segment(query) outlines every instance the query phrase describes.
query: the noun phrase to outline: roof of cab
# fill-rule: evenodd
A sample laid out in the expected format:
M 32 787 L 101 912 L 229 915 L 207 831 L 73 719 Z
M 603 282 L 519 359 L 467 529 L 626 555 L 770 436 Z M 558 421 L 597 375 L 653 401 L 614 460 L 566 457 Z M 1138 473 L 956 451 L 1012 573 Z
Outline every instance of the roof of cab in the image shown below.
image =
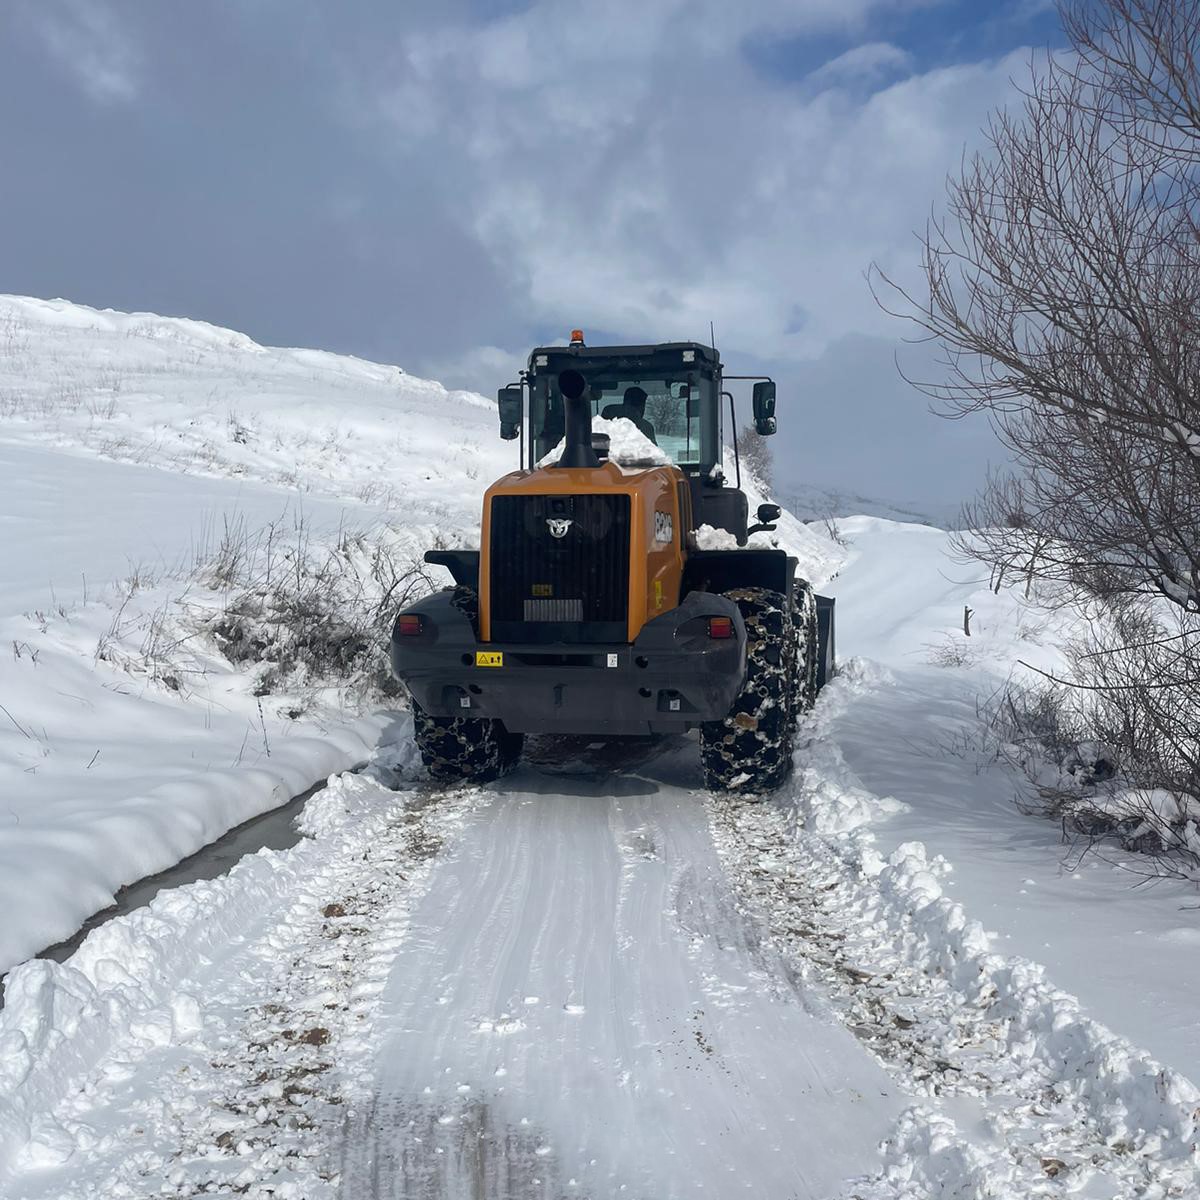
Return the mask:
M 530 366 L 534 365 L 537 355 L 576 355 L 588 357 L 605 357 L 624 358 L 647 357 L 663 353 L 693 351 L 699 359 L 713 365 L 719 364 L 719 354 L 715 348 L 694 342 L 674 342 L 658 344 L 595 346 L 580 343 L 567 346 L 545 346 L 534 348 L 529 357 Z

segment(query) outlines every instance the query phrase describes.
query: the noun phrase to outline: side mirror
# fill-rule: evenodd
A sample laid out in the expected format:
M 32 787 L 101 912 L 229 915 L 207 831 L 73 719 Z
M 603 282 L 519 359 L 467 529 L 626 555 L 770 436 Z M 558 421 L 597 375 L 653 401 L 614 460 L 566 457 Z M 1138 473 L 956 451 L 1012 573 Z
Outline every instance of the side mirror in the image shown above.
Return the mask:
M 756 511 L 757 523 L 751 526 L 747 531 L 747 535 L 762 531 L 774 531 L 777 526 L 773 523 L 779 520 L 782 511 L 780 506 L 772 503 L 764 503 L 759 505 Z
M 500 422 L 500 437 L 505 440 L 515 440 L 520 434 L 523 416 L 523 388 L 519 385 L 502 388 L 498 394 L 498 407 Z
M 756 432 L 761 436 L 768 436 L 776 433 L 775 407 L 776 399 L 776 386 L 774 381 L 757 381 L 753 386 L 753 412 Z

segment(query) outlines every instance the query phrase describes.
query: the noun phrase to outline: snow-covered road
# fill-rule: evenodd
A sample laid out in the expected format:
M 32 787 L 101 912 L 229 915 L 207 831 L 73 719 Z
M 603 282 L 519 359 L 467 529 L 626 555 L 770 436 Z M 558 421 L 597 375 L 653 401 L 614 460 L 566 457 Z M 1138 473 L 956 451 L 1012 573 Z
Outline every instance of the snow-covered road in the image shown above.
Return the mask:
M 843 1027 L 811 1013 L 789 973 L 740 913 L 730 880 L 717 860 L 686 744 L 683 753 L 650 761 L 644 773 L 518 774 L 473 818 L 413 915 L 410 933 L 383 995 L 373 1091 L 350 1120 L 342 1195 L 349 1198 L 627 1196 L 653 1198 L 704 1196 L 811 1197 L 828 1195 L 871 1160 L 900 1104 L 890 1080 Z
M 309 823 L 332 820 L 336 833 L 276 857 L 252 859 L 200 898 L 206 909 L 245 906 L 245 929 L 197 970 L 185 971 L 151 1009 L 168 1013 L 162 1025 L 140 1012 L 93 1063 L 86 1085 L 35 1119 L 35 1136 L 20 1154 L 24 1170 L 3 1194 L 13 1200 L 195 1193 L 211 1184 L 249 1189 L 249 1195 L 460 1198 L 769 1196 L 818 1197 L 837 1193 L 843 1179 L 869 1170 L 903 1103 L 900 1089 L 766 942 L 717 855 L 690 741 L 661 745 L 563 746 L 486 792 L 459 791 L 432 799 L 420 784 L 393 791 L 351 776 L 331 787 Z M 130 955 L 130 942 L 163 934 L 144 928 L 107 927 L 108 954 Z M 96 945 L 92 965 L 103 990 L 105 947 Z M 196 937 L 194 909 L 182 917 L 181 937 Z
M 406 738 L 364 774 L 341 776 L 309 803 L 301 822 L 308 837 L 291 851 L 250 856 L 223 879 L 182 888 L 95 932 L 66 966 L 35 962 L 13 971 L 0 1039 L 0 1194 L 7 1200 L 131 1200 L 216 1193 L 308 1200 L 667 1200 L 694 1196 L 916 1200 L 929 1196 L 1014 1200 L 1063 1194 L 1164 1199 L 1194 1195 L 1197 1089 L 1094 1021 L 1035 964 L 995 953 L 986 934 L 942 888 L 950 867 L 913 842 L 882 859 L 869 825 L 903 806 L 868 791 L 847 764 L 838 740 L 878 716 L 867 700 L 886 694 L 887 675 L 860 663 L 830 690 L 814 716 L 791 804 L 766 804 L 703 793 L 691 740 L 535 743 L 531 763 L 489 789 L 434 790 L 421 781 Z

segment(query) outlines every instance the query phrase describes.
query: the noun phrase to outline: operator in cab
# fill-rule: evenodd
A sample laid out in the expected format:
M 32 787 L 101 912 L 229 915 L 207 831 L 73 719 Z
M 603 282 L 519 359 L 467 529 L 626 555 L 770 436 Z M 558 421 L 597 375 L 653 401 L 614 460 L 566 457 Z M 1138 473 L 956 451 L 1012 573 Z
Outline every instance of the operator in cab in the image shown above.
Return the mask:
M 657 446 L 657 440 L 654 426 L 645 416 L 647 393 L 640 386 L 632 385 L 625 389 L 622 403 L 607 405 L 600 414 L 602 418 L 609 420 L 623 418 L 632 421 L 647 439 Z

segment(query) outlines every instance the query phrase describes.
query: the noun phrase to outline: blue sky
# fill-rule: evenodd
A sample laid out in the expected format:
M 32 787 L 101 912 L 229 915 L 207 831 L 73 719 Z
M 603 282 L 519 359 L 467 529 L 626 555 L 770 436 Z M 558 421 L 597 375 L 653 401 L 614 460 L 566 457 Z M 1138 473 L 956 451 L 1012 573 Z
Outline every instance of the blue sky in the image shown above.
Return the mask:
M 591 6 L 482 0 L 394 4 L 391 0 L 215 0 L 196 6 L 151 0 L 9 0 L 0 11 L 1 290 L 197 317 L 238 328 L 267 343 L 314 345 L 376 358 L 489 392 L 510 378 L 530 346 L 584 324 L 592 338 L 645 341 L 706 336 L 710 319 L 729 366 L 771 370 L 780 379 L 781 433 L 774 443 L 783 479 L 915 502 L 943 514 L 973 488 L 997 452 L 986 429 L 936 421 L 894 372 L 894 354 L 918 356 L 872 302 L 862 275 L 872 260 L 914 280 L 917 229 L 994 106 L 1010 101 L 1030 50 L 1060 42 L 1054 10 L 1036 0 L 981 4 L 947 0 L 763 0 L 734 7 L 721 0 L 616 0 Z
M 996 3 L 981 3 L 976 0 L 947 0 L 913 5 L 878 9 L 860 26 L 781 38 L 765 34 L 753 38 L 742 48 L 757 68 L 781 81 L 799 84 L 827 63 L 865 43 L 878 42 L 894 46 L 908 56 L 907 70 L 919 72 L 1006 55 L 1017 46 L 1057 47 L 1063 40 L 1057 12 L 1051 0 L 1006 0 Z

